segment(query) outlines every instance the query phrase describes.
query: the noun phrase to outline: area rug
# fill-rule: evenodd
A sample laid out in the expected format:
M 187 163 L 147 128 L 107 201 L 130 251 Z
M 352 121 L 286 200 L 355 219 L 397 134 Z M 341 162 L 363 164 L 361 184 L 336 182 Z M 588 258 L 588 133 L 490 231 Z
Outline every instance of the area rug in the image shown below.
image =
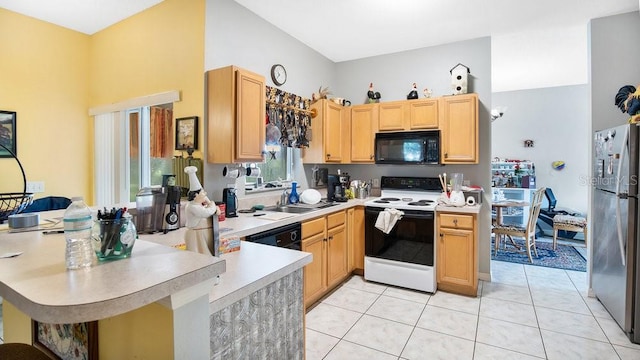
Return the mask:
M 496 255 L 494 252 L 494 240 L 492 237 L 491 250 L 491 259 L 499 261 L 548 267 L 585 272 L 587 263 L 586 261 L 574 247 L 569 245 L 557 245 L 557 250 L 554 251 L 552 243 L 548 242 L 536 242 L 538 257 L 532 252 L 533 263 L 530 263 L 525 250 L 524 240 L 516 238 L 514 240 L 522 250 L 520 251 L 513 247 L 507 239 L 506 249 L 501 246 Z

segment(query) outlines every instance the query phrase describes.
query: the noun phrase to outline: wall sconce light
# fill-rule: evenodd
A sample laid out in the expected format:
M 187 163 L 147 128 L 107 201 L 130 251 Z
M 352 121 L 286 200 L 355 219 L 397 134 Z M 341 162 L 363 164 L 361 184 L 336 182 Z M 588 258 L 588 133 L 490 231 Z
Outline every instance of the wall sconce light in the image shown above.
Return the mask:
M 533 148 L 534 146 L 534 141 L 532 140 L 524 140 L 524 147 L 527 148 Z
M 503 116 L 507 109 L 506 107 L 499 106 L 497 107 L 492 109 L 490 113 L 491 115 L 491 120 L 492 122 L 499 118 Z

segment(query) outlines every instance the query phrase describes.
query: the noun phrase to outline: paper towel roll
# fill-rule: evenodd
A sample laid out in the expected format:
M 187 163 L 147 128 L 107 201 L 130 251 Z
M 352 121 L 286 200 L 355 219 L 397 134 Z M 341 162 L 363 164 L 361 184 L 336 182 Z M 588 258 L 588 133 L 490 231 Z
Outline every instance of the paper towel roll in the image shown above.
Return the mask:
M 470 206 L 474 206 L 476 203 L 475 198 L 472 196 L 468 196 L 466 200 L 466 204 Z

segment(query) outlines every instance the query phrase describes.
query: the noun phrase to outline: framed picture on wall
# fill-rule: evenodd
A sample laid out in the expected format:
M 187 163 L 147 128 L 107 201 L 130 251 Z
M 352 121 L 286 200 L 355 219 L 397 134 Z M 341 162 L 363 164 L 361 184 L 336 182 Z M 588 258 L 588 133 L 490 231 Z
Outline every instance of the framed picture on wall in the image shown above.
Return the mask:
M 175 137 L 175 149 L 177 150 L 198 149 L 198 116 L 191 116 L 193 117 L 176 118 Z
M 53 359 L 78 359 L 97 360 L 99 355 L 98 348 L 98 321 L 69 324 L 52 324 L 42 323 L 32 320 L 32 344 Z
M 13 157 L 9 151 L 10 151 L 17 156 L 16 135 L 16 112 L 0 110 L 0 144 L 3 146 L 0 146 L 0 157 Z

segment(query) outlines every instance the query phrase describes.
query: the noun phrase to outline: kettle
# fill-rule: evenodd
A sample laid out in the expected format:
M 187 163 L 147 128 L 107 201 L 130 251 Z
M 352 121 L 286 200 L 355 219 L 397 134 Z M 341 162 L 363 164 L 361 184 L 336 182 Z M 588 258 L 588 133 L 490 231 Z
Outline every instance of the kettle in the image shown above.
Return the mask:
M 224 188 L 223 191 L 222 202 L 225 203 L 225 217 L 237 217 L 238 199 L 236 193 L 236 188 Z

